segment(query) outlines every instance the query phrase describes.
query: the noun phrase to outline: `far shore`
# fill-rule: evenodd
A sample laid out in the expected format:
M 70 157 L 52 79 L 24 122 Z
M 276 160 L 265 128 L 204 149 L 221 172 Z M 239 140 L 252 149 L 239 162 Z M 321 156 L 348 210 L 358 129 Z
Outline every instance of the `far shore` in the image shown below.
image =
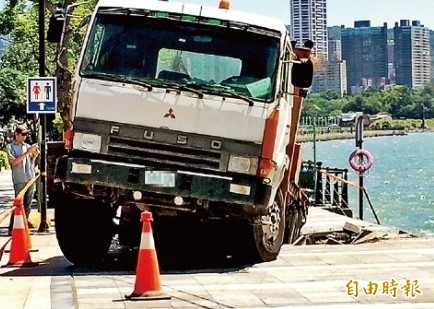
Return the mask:
M 418 132 L 422 131 L 416 131 L 394 130 L 367 130 L 363 132 L 363 136 L 367 138 L 369 137 L 392 136 L 399 136 L 406 135 L 409 133 Z M 345 139 L 355 139 L 355 132 L 351 133 L 352 132 L 341 132 L 343 133 L 336 132 L 331 133 L 326 133 L 316 134 L 316 141 L 340 140 Z M 301 143 L 308 142 L 314 142 L 313 133 L 309 134 L 303 134 L 297 136 L 297 142 Z

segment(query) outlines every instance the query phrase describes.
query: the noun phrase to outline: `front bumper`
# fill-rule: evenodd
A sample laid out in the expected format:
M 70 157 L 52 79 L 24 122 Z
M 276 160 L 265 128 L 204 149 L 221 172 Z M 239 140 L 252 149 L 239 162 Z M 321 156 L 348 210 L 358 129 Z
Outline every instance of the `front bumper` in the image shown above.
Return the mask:
M 66 156 L 58 159 L 56 170 L 56 178 L 58 182 L 87 185 L 93 185 L 103 187 L 122 189 L 128 192 L 139 191 L 143 193 L 162 194 L 211 201 L 262 206 L 267 204 L 271 191 L 271 187 L 262 183 L 259 178 L 252 176 L 224 176 L 194 172 L 190 172 L 186 170 L 170 170 L 158 169 L 148 166 L 126 163 L 119 163 L 106 160 L 70 157 Z M 164 173 L 164 181 L 159 180 Z

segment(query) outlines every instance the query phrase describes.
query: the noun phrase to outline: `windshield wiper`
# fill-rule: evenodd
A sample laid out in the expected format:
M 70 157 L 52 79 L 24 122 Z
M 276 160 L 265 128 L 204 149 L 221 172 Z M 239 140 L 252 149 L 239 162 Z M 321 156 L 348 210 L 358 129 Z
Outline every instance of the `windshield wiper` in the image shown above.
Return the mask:
M 133 84 L 145 87 L 148 91 L 152 91 L 153 87 L 153 86 L 146 82 L 141 79 L 130 77 L 116 75 L 105 73 L 94 72 L 90 73 L 86 73 L 82 74 L 83 76 L 92 78 L 96 78 L 121 82 Z
M 243 95 L 241 95 L 235 92 L 229 91 L 220 91 L 219 93 L 224 95 L 229 96 L 246 101 L 249 105 L 250 107 L 253 106 L 254 106 L 254 101 L 247 97 Z
M 248 106 L 252 106 L 254 105 L 254 101 L 247 97 L 243 95 L 236 93 L 231 87 L 218 84 L 209 84 L 193 83 L 189 83 L 188 86 L 193 88 L 206 90 L 214 94 L 223 95 L 232 97 L 246 101 L 250 105 Z
M 202 99 L 204 96 L 202 92 L 196 89 L 184 85 L 172 84 L 168 85 L 167 86 L 168 89 L 172 88 L 176 90 L 187 91 L 194 93 L 198 95 L 198 98 Z
M 181 84 L 170 82 L 163 81 L 160 79 L 154 79 L 153 78 L 152 83 L 155 87 L 159 87 L 166 88 L 166 91 L 174 90 L 179 92 L 182 91 L 186 91 L 191 92 L 195 94 L 201 99 L 204 97 L 203 92 L 192 87 Z

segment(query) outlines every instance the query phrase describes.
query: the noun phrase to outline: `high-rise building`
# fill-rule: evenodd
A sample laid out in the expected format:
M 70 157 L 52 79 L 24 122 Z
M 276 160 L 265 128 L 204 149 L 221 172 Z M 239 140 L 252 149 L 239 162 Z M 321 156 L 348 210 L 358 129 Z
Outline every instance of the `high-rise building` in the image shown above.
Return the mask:
M 396 75 L 396 83 L 399 85 L 405 85 L 411 88 L 422 87 L 431 82 L 431 68 L 430 45 L 430 33 L 429 29 L 425 27 L 418 21 L 401 20 L 399 24 L 395 22 L 394 33 L 394 39 L 395 43 L 394 48 L 394 64 Z
M 297 46 L 302 46 L 306 40 L 312 40 L 314 44 L 314 56 L 321 56 L 326 61 L 328 54 L 327 42 L 328 44 L 327 27 L 327 15 L 326 0 L 290 0 L 291 31 L 291 35 L 292 39 L 297 41 Z
M 395 45 L 393 29 L 388 29 L 387 34 L 387 39 L 388 59 L 388 75 L 389 83 L 390 85 L 394 85 L 396 84 L 395 79 L 394 56 L 394 45 Z
M 291 31 L 291 39 L 296 41 L 298 46 L 303 46 L 305 41 L 310 40 L 314 42 L 313 54 L 315 58 L 314 74 L 313 78 L 312 91 L 317 92 L 324 91 L 326 83 L 326 63 L 328 56 L 327 15 L 326 0 L 290 0 Z
M 431 82 L 434 83 L 434 30 L 431 30 L 430 33 L 430 44 L 431 62 Z
M 344 27 L 343 25 L 341 26 L 335 26 L 327 27 L 328 35 L 328 40 L 341 40 L 341 29 L 345 28 Z
M 325 88 L 327 90 L 332 90 L 339 94 L 341 97 L 347 94 L 347 77 L 346 60 L 328 60 L 326 66 L 326 76 L 325 81 L 326 79 Z
M 326 63 L 325 90 L 332 90 L 336 92 L 341 96 L 344 96 L 347 92 L 347 82 L 346 61 L 342 59 L 342 48 L 340 31 L 340 27 L 334 26 L 336 27 L 329 27 L 328 38 L 328 60 Z
M 331 61 L 342 60 L 342 50 L 341 45 L 342 47 L 341 40 L 331 39 L 329 39 L 328 42 L 328 60 Z
M 377 88 L 383 87 L 387 83 L 388 71 L 387 29 L 386 23 L 381 27 L 370 27 L 370 21 L 356 21 L 353 28 L 343 28 L 341 32 L 342 50 L 342 59 L 346 60 L 347 72 L 347 85 L 349 93 L 355 93 L 370 87 Z

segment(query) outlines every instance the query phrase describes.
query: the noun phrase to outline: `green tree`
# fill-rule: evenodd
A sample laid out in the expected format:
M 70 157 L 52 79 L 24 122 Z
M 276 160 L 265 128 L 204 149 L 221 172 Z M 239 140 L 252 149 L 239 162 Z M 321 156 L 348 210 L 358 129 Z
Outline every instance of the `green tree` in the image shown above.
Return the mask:
M 0 71 L 2 77 L 0 83 L 0 112 L 3 116 L 3 121 L 6 122 L 13 117 L 20 119 L 28 118 L 25 107 L 26 99 L 26 81 L 28 77 L 37 75 L 38 69 L 38 55 L 39 51 L 38 30 L 38 10 L 36 6 L 30 5 L 24 1 L 10 3 L 0 14 L 0 33 L 7 35 L 10 45 L 4 50 L 0 63 Z M 47 54 L 53 54 L 52 49 L 47 49 Z
M 2 67 L 0 70 L 0 76 L 3 78 L 0 78 L 0 113 L 2 117 L 0 121 L 7 123 L 13 116 L 17 115 L 21 116 L 18 118 L 25 118 L 26 112 L 24 103 L 25 95 L 25 91 L 23 86 L 25 82 L 27 76 L 23 75 L 22 72 L 13 68 Z
M 67 24 L 66 29 L 61 42 L 57 45 L 56 54 L 55 52 L 56 66 L 55 75 L 58 81 L 58 109 L 62 117 L 64 130 L 72 129 L 72 115 L 71 111 L 73 94 L 72 96 L 74 71 L 77 63 L 86 29 L 79 26 L 84 18 L 91 13 L 96 4 L 97 0 L 91 0 L 88 2 L 83 2 L 87 4 L 82 6 L 77 6 L 67 14 L 68 18 L 64 21 Z M 63 7 L 65 9 L 69 6 L 83 1 L 66 0 Z M 68 17 L 73 15 L 71 14 L 74 13 L 74 18 L 72 19 Z
M 38 76 L 39 68 L 38 60 L 39 55 L 38 14 L 37 0 L 30 4 L 26 1 L 20 0 L 16 2 L 10 2 L 0 14 L 0 33 L 10 38 L 10 45 L 3 54 L 0 63 L 0 72 L 2 72 L 2 82 L 0 86 L 0 113 L 4 115 L 4 119 L 10 119 L 13 115 L 17 118 L 23 118 L 27 117 L 24 106 L 26 101 L 25 92 L 26 77 Z M 46 57 L 45 76 L 57 76 L 58 86 L 58 107 L 64 121 L 66 130 L 72 126 L 70 112 L 72 96 L 73 73 L 82 44 L 84 29 L 77 30 L 77 25 L 91 10 L 94 6 L 96 1 L 92 1 L 86 5 L 76 8 L 68 13 L 75 18 L 67 20 L 67 25 L 62 44 L 51 44 L 46 42 Z M 46 10 L 45 19 L 45 29 L 48 28 L 49 17 L 55 12 L 57 3 L 49 0 L 44 0 Z M 63 4 L 63 8 L 83 1 L 66 0 Z
M 0 113 L 3 116 L 2 121 L 7 122 L 13 117 L 23 119 L 27 117 L 25 108 L 26 96 L 25 88 L 27 76 L 33 76 L 37 65 L 37 43 L 33 37 L 38 34 L 34 32 L 37 13 L 35 9 L 26 7 L 23 2 L 14 6 L 5 8 L 0 14 L 0 31 L 3 35 L 7 34 L 10 41 L 9 47 L 5 49 L 0 62 L 0 73 L 2 77 L 0 80 Z

